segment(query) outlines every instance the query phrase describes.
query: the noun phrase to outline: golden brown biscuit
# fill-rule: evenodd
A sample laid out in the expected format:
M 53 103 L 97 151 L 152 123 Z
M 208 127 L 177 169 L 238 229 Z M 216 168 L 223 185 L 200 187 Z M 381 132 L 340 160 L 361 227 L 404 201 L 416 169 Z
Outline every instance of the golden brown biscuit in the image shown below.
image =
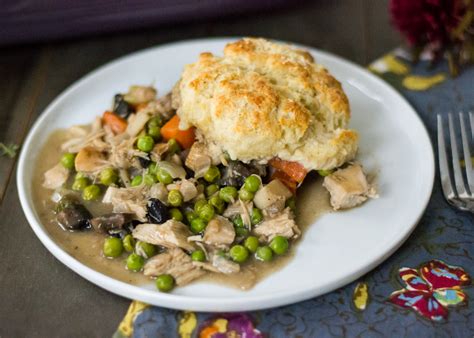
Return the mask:
M 329 169 L 339 166 L 353 158 L 357 150 L 358 137 L 355 131 L 346 129 L 350 118 L 350 112 L 348 100 L 339 82 L 324 68 L 316 63 L 308 52 L 292 48 L 288 45 L 273 43 L 263 39 L 253 39 L 247 38 L 227 45 L 224 50 L 224 57 L 219 57 L 209 53 L 202 53 L 197 62 L 186 66 L 181 79 L 174 93 L 183 127 L 196 126 L 209 142 L 213 142 L 223 150 L 228 152 L 232 159 L 247 161 L 255 159 L 266 160 L 276 156 L 289 161 L 298 161 L 308 169 Z

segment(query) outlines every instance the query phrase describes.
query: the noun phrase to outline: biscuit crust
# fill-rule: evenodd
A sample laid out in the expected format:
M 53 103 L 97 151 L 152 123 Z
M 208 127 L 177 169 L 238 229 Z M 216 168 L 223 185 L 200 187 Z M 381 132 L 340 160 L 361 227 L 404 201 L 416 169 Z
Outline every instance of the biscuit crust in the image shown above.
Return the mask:
M 356 131 L 346 129 L 350 118 L 349 102 L 339 82 L 323 67 L 317 64 L 308 52 L 262 39 L 247 38 L 229 44 L 225 47 L 223 58 L 209 53 L 202 53 L 196 62 L 185 67 L 180 81 L 173 92 L 174 100 L 183 127 L 195 126 L 205 138 L 227 152 L 231 158 L 243 161 L 258 160 L 266 161 L 276 156 L 286 160 L 299 162 L 308 169 L 333 169 L 354 158 L 357 150 L 358 138 Z

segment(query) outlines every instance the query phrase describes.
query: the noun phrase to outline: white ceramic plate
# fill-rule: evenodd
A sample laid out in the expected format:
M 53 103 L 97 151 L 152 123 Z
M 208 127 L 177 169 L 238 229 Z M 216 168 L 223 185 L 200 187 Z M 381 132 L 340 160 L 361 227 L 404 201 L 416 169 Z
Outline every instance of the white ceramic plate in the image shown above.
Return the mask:
M 345 212 L 328 214 L 309 227 L 297 250 L 295 258 L 281 270 L 262 281 L 250 291 L 242 291 L 217 285 L 200 282 L 174 290 L 171 294 L 158 293 L 153 286 L 135 286 L 116 280 L 87 267 L 65 252 L 50 237 L 40 222 L 32 201 L 32 179 L 34 158 L 52 130 L 78 124 L 89 123 L 107 107 L 115 93 L 126 91 L 129 85 L 154 83 L 161 94 L 168 92 L 179 76 L 183 66 L 196 60 L 199 53 L 207 50 L 220 55 L 225 44 L 234 39 L 204 39 L 170 44 L 145 50 L 123 57 L 96 70 L 74 84 L 50 104 L 33 126 L 24 144 L 19 161 L 17 181 L 21 204 L 28 220 L 37 236 L 53 255 L 70 268 L 96 285 L 122 296 L 169 308 L 203 311 L 245 311 L 279 306 L 311 298 L 334 290 L 354 280 L 379 264 L 395 251 L 407 238 L 415 227 L 430 198 L 434 177 L 434 161 L 431 143 L 423 124 L 411 106 L 393 89 L 384 82 L 361 67 L 330 54 L 308 47 L 318 62 L 327 67 L 342 83 L 352 108 L 352 127 L 360 132 L 360 161 L 369 169 L 379 169 L 380 198 L 370 201 L 361 207 Z

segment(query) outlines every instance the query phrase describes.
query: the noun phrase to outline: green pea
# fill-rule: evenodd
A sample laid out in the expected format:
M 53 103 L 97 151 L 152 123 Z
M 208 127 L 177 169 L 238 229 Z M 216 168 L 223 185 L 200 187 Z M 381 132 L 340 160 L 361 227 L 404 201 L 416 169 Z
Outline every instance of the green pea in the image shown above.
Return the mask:
M 156 253 L 156 247 L 152 244 L 141 241 L 137 241 L 137 242 L 135 246 L 135 252 L 139 255 L 147 259 L 155 255 Z
M 275 236 L 270 243 L 269 246 L 273 251 L 276 255 L 281 255 L 287 252 L 289 244 L 287 238 L 286 238 L 282 236 Z
M 218 214 L 222 214 L 224 212 L 225 208 L 225 202 L 216 194 L 217 195 L 213 195 L 209 200 L 209 204 L 213 206 Z
M 127 269 L 134 272 L 138 272 L 141 271 L 144 265 L 145 261 L 145 259 L 141 256 L 135 253 L 131 253 L 127 258 L 126 263 Z
M 245 247 L 241 245 L 233 245 L 229 251 L 229 254 L 233 261 L 238 262 L 236 263 L 241 263 L 245 262 L 248 258 L 249 254 L 249 252 L 246 247 Z
M 239 192 L 239 198 L 243 201 L 252 201 L 254 197 L 254 193 L 250 192 L 247 190 L 242 188 Z
M 329 175 L 333 173 L 334 170 L 332 169 L 327 170 L 325 169 L 319 169 L 321 170 L 317 170 L 317 172 L 319 175 L 324 177 Z
M 131 186 L 133 187 L 141 185 L 143 180 L 143 176 L 142 175 L 138 175 L 133 178 L 131 182 Z
M 160 127 L 156 126 L 149 126 L 147 130 L 148 135 L 149 135 L 156 141 L 160 139 L 161 135 Z
M 195 202 L 194 206 L 194 210 L 198 215 L 200 211 L 203 206 L 208 204 L 206 200 L 202 198 L 203 199 L 199 199 Z
M 172 177 L 165 169 L 159 168 L 158 167 L 157 173 L 157 177 L 158 181 L 165 185 L 170 184 L 173 182 L 173 178 Z
M 204 252 L 205 251 L 198 249 L 200 250 L 194 250 L 196 251 L 192 252 L 191 257 L 193 261 L 204 262 L 206 260 L 206 256 Z
M 158 115 L 150 119 L 147 124 L 149 128 L 150 127 L 161 127 L 163 124 L 163 120 L 160 115 L 159 117 Z
M 171 275 L 167 274 L 163 274 L 159 276 L 158 276 L 156 280 L 156 286 L 159 291 L 163 292 L 167 292 L 171 291 L 174 287 L 175 282 L 174 279 Z
M 161 117 L 157 116 L 149 120 L 149 122 L 147 124 L 147 131 L 149 135 L 153 137 L 154 140 L 158 140 L 161 136 L 161 133 L 160 128 L 162 125 L 162 121 Z
M 193 233 L 201 233 L 205 229 L 207 225 L 205 221 L 202 219 L 198 217 L 190 221 L 190 227 Z
M 255 253 L 259 245 L 259 241 L 257 237 L 253 236 L 248 236 L 250 237 L 247 237 L 244 243 L 244 245 L 251 253 Z
M 75 176 L 75 179 L 86 178 L 88 178 L 86 174 L 85 176 L 85 174 L 81 172 L 77 172 Z
M 296 200 L 294 196 L 290 197 L 290 198 L 286 200 L 285 205 L 285 206 L 290 208 L 293 212 L 296 212 Z
M 123 247 L 122 242 L 119 238 L 113 237 L 109 237 L 105 239 L 103 246 L 103 252 L 106 257 L 111 258 L 115 258 L 121 255 L 123 251 Z
M 208 186 L 205 189 L 206 196 L 209 198 L 215 194 L 215 193 L 219 191 L 219 186 L 216 184 L 212 184 Z
M 137 148 L 142 151 L 145 152 L 150 152 L 153 148 L 155 144 L 154 140 L 151 136 L 147 135 L 143 136 L 140 136 L 137 141 Z
M 168 146 L 168 154 L 174 154 L 182 150 L 181 149 L 181 148 L 177 141 L 174 139 L 170 139 L 167 144 Z
M 168 202 L 171 206 L 178 207 L 182 205 L 183 201 L 183 197 L 179 190 L 171 190 L 168 194 L 167 201 L 168 199 Z
M 255 254 L 255 257 L 259 260 L 266 262 L 271 261 L 273 257 L 273 252 L 270 247 L 266 246 L 260 246 L 262 247 L 258 247 Z
M 254 225 L 258 224 L 259 223 L 263 220 L 263 215 L 261 210 L 257 208 L 253 208 L 252 210 L 251 217 L 251 224 Z
M 127 253 L 128 251 L 129 253 L 134 251 L 135 244 L 135 240 L 131 234 L 127 234 L 122 240 L 123 244 L 123 247 Z
M 95 200 L 99 198 L 101 191 L 99 186 L 94 184 L 93 184 L 84 188 L 83 192 L 82 193 L 82 198 L 87 201 Z
M 100 173 L 100 182 L 105 185 L 108 186 L 112 185 L 116 183 L 118 179 L 118 175 L 116 170 L 112 168 L 104 168 Z
M 232 220 L 233 224 L 237 227 L 244 227 L 243 219 L 242 219 L 241 215 L 236 215 Z
M 243 188 L 244 189 L 252 193 L 253 193 L 257 192 L 260 186 L 261 182 L 258 176 L 254 175 L 251 175 L 246 178 L 244 183 Z
M 214 217 L 215 213 L 214 209 L 212 205 L 206 203 L 206 204 L 201 207 L 198 213 L 199 217 L 205 221 L 206 222 L 208 222 Z
M 145 184 L 145 185 L 150 186 L 154 185 L 157 181 L 157 180 L 156 176 L 149 173 L 147 173 L 143 176 L 143 180 Z
M 204 175 L 204 178 L 207 182 L 212 183 L 216 182 L 220 177 L 220 173 L 219 169 L 215 166 L 211 166 L 206 172 Z
M 80 177 L 75 179 L 72 185 L 72 189 L 75 191 L 83 191 L 89 184 L 90 186 L 90 181 L 88 178 L 84 177 Z
M 73 170 L 75 167 L 75 159 L 76 155 L 73 153 L 65 153 L 61 158 L 61 160 L 60 161 L 64 168 L 71 170 Z
M 236 215 L 232 220 L 233 223 L 235 227 L 245 227 L 245 225 L 243 221 L 243 219 L 241 215 Z
M 158 169 L 157 164 L 156 162 L 152 162 L 148 167 L 147 169 L 148 173 L 149 173 L 156 176 Z
M 199 218 L 198 217 L 198 216 L 194 211 L 190 210 L 189 210 L 185 212 L 185 216 L 187 221 L 190 223 L 195 219 Z
M 230 203 L 231 202 L 235 201 L 235 200 L 237 197 L 238 193 L 236 188 L 232 186 L 228 186 L 220 189 L 219 193 L 219 197 L 226 202 Z
M 169 210 L 171 218 L 177 221 L 182 221 L 183 219 L 183 215 L 181 211 L 177 208 L 173 208 Z
M 248 228 L 244 227 L 234 227 L 235 232 L 237 237 L 245 237 L 249 235 L 249 231 Z

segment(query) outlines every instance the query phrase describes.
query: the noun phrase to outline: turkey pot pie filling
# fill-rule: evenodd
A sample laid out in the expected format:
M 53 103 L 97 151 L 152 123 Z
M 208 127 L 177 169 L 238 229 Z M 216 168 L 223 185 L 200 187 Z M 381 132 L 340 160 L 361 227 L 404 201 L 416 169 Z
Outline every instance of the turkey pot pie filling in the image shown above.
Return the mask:
M 259 39 L 246 39 L 227 45 L 222 59 L 206 53 L 194 64 L 187 66 L 172 93 L 157 98 L 157 91 L 151 86 L 131 86 L 127 93 L 114 95 L 112 108 L 86 126 L 74 126 L 64 131 L 59 149 L 61 157 L 53 167 L 42 173 L 42 188 L 49 193 L 50 218 L 70 238 L 84 233 L 93 234 L 95 246 L 99 245 L 104 264 L 119 262 L 126 273 L 143 275 L 154 279 L 158 290 L 166 292 L 210 274 L 253 278 L 244 272 L 264 266 L 278 265 L 278 261 L 284 261 L 302 231 L 295 220 L 297 192 L 307 176 L 319 176 L 330 195 L 326 197 L 334 210 L 355 207 L 376 194 L 375 189 L 367 180 L 360 164 L 352 163 L 357 145 L 355 132 L 345 129 L 349 116 L 347 100 L 338 82 L 312 60 L 308 53 Z M 269 74 L 270 80 L 285 68 L 281 65 L 293 68 L 295 75 L 283 83 L 275 78 L 273 87 L 267 84 L 262 74 Z M 251 95 L 251 79 L 266 92 L 263 96 Z M 329 84 L 333 85 L 326 92 L 317 94 Z

